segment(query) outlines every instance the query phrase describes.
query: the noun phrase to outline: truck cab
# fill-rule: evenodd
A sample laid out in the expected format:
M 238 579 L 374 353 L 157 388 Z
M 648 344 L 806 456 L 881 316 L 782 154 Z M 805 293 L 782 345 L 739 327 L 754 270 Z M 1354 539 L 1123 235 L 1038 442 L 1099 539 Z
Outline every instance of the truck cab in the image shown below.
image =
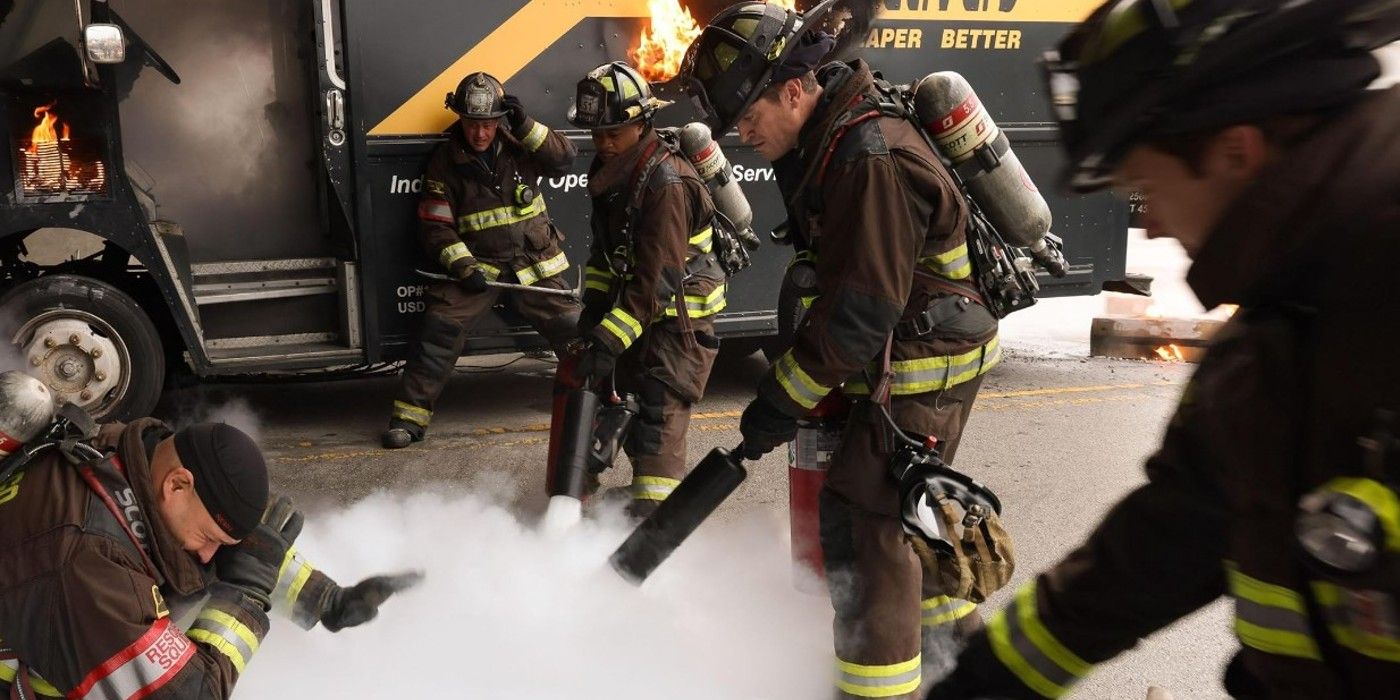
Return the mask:
M 0 0 L 0 329 L 14 345 L 13 360 L 49 384 L 57 396 L 105 419 L 148 414 L 171 374 L 196 377 L 317 373 L 343 377 L 378 370 L 403 358 L 422 307 L 424 261 L 414 235 L 416 205 L 428 156 L 455 119 L 442 102 L 463 75 L 481 69 L 496 75 L 546 125 L 561 127 L 578 78 L 591 66 L 627 57 L 650 24 L 654 7 L 675 0 L 498 0 L 385 3 L 372 0 L 287 0 L 283 2 L 185 3 L 174 0 Z M 1036 180 L 1048 184 L 1061 161 L 1033 59 L 1096 2 L 893 0 L 858 42 L 865 58 L 894 82 L 907 82 L 934 70 L 959 70 L 971 80 Z M 1072 268 L 1068 278 L 1041 278 L 1045 295 L 1092 294 L 1123 276 L 1128 207 L 1106 195 L 1069 198 L 1047 193 Z M 731 279 L 728 308 L 716 321 L 720 336 L 750 349 L 773 342 L 790 318 L 777 303 L 790 249 L 765 244 L 751 269 Z M 576 281 L 589 244 L 587 166 L 594 150 L 586 133 L 565 131 L 581 150 L 574 173 L 539 183 L 574 268 L 563 273 Z M 769 165 L 731 134 L 719 138 L 755 211 L 755 228 L 761 234 L 782 224 L 783 210 Z M 466 354 L 545 349 L 545 342 L 502 308 L 472 330 Z M 662 126 L 695 119 L 679 90 L 661 82 L 656 88 L 676 105 L 662 112 Z M 701 22 L 728 3 L 681 0 Z

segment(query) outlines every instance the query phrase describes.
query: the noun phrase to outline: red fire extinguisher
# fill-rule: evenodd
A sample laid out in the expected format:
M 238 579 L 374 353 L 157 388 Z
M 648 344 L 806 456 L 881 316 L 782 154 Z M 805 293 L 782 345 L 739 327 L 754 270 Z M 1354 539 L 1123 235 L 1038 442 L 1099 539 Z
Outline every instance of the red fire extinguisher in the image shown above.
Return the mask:
M 819 496 L 834 454 L 840 443 L 850 409 L 850 401 L 839 388 L 830 393 L 799 422 L 796 437 L 789 447 L 790 527 L 795 586 L 804 592 L 825 593 L 823 557 L 819 533 Z

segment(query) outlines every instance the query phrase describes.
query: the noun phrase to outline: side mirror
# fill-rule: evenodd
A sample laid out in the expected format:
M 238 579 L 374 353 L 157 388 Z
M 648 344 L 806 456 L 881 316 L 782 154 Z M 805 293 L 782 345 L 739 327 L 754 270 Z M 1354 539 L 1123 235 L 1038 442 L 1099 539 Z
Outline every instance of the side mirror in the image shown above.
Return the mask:
M 99 64 L 115 64 L 124 62 L 126 58 L 125 53 L 126 44 L 124 35 L 121 28 L 117 24 L 93 23 L 86 26 L 84 30 L 84 42 L 87 55 L 92 62 Z

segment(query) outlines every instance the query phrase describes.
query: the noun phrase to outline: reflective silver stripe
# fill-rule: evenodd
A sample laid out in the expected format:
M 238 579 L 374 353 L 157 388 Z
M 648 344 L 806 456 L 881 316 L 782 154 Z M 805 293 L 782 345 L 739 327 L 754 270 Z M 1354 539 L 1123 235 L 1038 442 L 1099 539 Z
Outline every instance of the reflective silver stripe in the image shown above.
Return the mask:
M 920 259 L 920 263 L 934 272 L 949 279 L 964 279 L 970 277 L 972 270 L 966 242 L 946 252 Z
M 272 595 L 273 606 L 303 629 L 310 630 L 319 622 L 319 611 L 312 608 L 311 601 L 302 601 L 300 595 L 304 585 L 315 569 L 295 547 L 289 549 L 279 572 L 278 583 Z
M 570 265 L 566 253 L 560 252 L 556 256 L 524 268 L 516 272 L 519 283 L 523 285 L 532 285 L 540 280 L 554 276 L 567 269 Z
M 1311 634 L 1303 594 L 1292 589 L 1254 578 L 1240 571 L 1235 563 L 1227 562 L 1227 574 L 1231 593 L 1236 603 L 1235 632 L 1242 643 L 1263 653 L 1320 660 L 1320 652 Z
M 600 291 L 606 293 L 610 291 L 612 283 L 615 277 L 611 270 L 598 268 L 591 266 L 586 266 L 585 271 L 585 288 Z
M 941 626 L 954 623 L 976 611 L 976 605 L 970 601 L 943 596 L 925 599 L 921 604 L 922 610 L 921 618 L 923 626 Z
M 713 247 L 713 227 L 707 227 L 689 238 L 688 243 L 693 246 L 697 247 L 701 253 L 708 253 L 712 251 Z
M 981 347 L 962 354 L 948 357 L 936 357 L 894 361 L 890 364 L 894 375 L 891 391 L 894 395 L 911 395 L 948 389 L 971 380 L 991 370 L 1003 358 L 998 336 Z M 849 381 L 846 386 L 848 393 L 857 394 L 868 394 L 871 390 L 862 379 Z
M 619 307 L 611 310 L 603 319 L 600 324 L 621 341 L 623 349 L 630 347 L 642 334 L 642 326 L 631 314 Z
M 639 500 L 650 500 L 661 501 L 666 499 L 681 482 L 677 479 L 664 477 L 642 476 L 635 476 L 631 485 L 632 498 Z
M 538 151 L 543 144 L 548 134 L 548 128 L 536 120 L 526 135 L 521 141 L 526 150 L 532 153 Z
M 209 645 L 230 659 L 235 668 L 241 673 L 259 647 L 260 641 L 252 630 L 228 613 L 214 607 L 208 607 L 201 611 L 188 633 L 189 639 Z
M 478 261 L 477 266 L 482 272 L 485 278 L 489 281 L 497 281 L 501 275 L 501 269 L 493 265 Z
M 704 297 L 696 295 L 688 295 L 684 297 L 688 315 L 692 318 L 701 318 L 716 314 L 727 307 L 726 284 L 721 284 Z M 670 317 L 677 316 L 674 300 L 672 296 L 672 300 L 665 309 L 664 315 Z
M 546 210 L 544 197 L 537 197 L 531 204 L 523 208 L 508 206 L 470 213 L 459 217 L 459 226 L 462 231 L 480 231 L 521 222 L 531 219 L 541 214 Z
M 998 660 L 1027 687 L 1047 698 L 1060 697 L 1068 692 L 1069 686 L 1090 671 L 1093 666 L 1082 659 L 1051 634 L 1039 619 L 1034 580 L 1020 589 L 1011 605 L 994 615 L 987 623 L 987 636 L 993 653 Z
M 773 369 L 776 379 L 791 399 L 800 406 L 809 409 L 813 408 L 830 390 L 817 382 L 800 367 L 789 350 L 774 364 Z
M 413 423 L 422 427 L 427 427 L 431 421 L 432 415 L 431 411 L 400 401 L 395 400 L 393 406 L 392 418 L 403 420 Z
M 195 653 L 193 645 L 166 617 L 159 620 L 138 640 L 112 657 L 89 673 L 68 696 L 88 700 L 101 700 L 111 698 L 128 698 L 138 693 L 147 695 L 161 687 L 183 667 Z
M 449 204 L 444 200 L 426 200 L 420 204 L 419 211 L 419 218 L 444 223 L 452 224 L 452 211 Z
M 457 261 L 471 256 L 469 249 L 464 243 L 459 241 L 444 247 L 440 253 L 440 262 L 443 267 L 450 269 L 453 263 Z
M 836 665 L 836 687 L 844 693 L 860 697 L 880 698 L 906 695 L 917 690 L 921 682 L 921 656 L 917 656 L 909 661 L 887 665 L 866 665 L 853 663 L 838 659 Z

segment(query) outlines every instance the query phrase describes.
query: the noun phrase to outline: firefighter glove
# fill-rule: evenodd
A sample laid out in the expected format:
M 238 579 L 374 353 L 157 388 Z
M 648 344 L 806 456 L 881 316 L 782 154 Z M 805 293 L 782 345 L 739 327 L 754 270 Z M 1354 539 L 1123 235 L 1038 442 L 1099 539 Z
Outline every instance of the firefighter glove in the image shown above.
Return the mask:
M 780 446 L 795 439 L 797 429 L 797 419 L 784 413 L 760 394 L 746 408 L 741 416 L 740 427 L 742 439 L 743 455 L 745 459 L 756 460 Z
M 247 595 L 261 603 L 265 612 L 271 608 L 270 597 L 277 584 L 280 567 L 302 528 L 305 519 L 288 497 L 282 495 L 275 498 L 264 512 L 261 523 L 245 538 L 235 545 L 220 547 L 214 559 L 219 580 L 239 588 Z
M 486 291 L 490 287 L 484 274 L 479 267 L 472 267 L 470 272 L 460 277 L 458 283 L 463 290 L 473 293 L 478 293 Z
M 373 620 L 377 615 L 380 606 L 392 595 L 416 586 L 425 578 L 421 572 L 410 571 L 389 575 L 382 575 L 370 577 L 349 588 L 336 587 L 331 591 L 321 612 L 320 621 L 327 630 L 335 632 L 345 628 L 357 626 Z
M 527 119 L 527 114 L 518 96 L 508 94 L 503 97 L 502 106 L 507 112 L 506 116 L 512 130 L 518 130 L 524 125 Z
M 617 357 L 609 346 L 605 343 L 594 340 L 585 340 L 578 354 L 579 359 L 575 375 L 587 382 L 600 382 L 613 374 L 617 361 Z

